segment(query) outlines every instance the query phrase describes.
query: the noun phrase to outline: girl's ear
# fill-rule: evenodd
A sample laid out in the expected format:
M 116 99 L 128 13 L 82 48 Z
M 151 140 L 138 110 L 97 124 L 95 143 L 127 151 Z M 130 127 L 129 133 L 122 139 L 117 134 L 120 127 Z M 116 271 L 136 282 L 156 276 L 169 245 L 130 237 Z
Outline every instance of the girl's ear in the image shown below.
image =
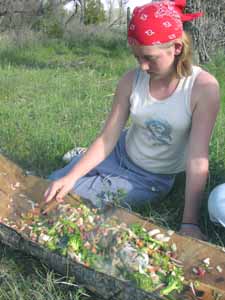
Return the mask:
M 174 43 L 175 55 L 180 55 L 182 51 L 183 47 L 183 43 L 181 41 L 177 41 Z

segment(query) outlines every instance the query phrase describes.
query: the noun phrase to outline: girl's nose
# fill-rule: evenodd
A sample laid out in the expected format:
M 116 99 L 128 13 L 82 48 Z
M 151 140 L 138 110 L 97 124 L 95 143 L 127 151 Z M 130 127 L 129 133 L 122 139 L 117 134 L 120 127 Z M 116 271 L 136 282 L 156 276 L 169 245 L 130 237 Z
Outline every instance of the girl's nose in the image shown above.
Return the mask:
M 142 70 L 143 71 L 145 71 L 149 70 L 149 63 L 147 61 L 143 60 L 141 61 L 139 61 L 140 67 Z

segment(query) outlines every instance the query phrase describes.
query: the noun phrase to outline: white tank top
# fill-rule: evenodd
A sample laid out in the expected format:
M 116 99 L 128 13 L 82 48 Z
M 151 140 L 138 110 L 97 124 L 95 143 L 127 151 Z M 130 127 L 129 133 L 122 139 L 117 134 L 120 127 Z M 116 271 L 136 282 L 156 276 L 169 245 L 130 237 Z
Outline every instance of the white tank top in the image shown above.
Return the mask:
M 134 81 L 132 93 L 130 97 L 130 116 L 132 121 L 132 125 L 128 130 L 126 137 L 126 151 L 131 160 L 137 165 L 144 169 L 153 173 L 164 174 L 174 174 L 185 170 L 186 160 L 186 155 L 191 125 L 191 109 L 190 107 L 192 87 L 197 76 L 201 71 L 201 67 L 193 66 L 193 70 L 191 75 L 187 77 L 183 77 L 179 82 L 177 87 L 171 96 L 163 100 L 157 100 L 150 95 L 149 88 L 149 82 L 150 76 L 145 72 L 137 69 Z

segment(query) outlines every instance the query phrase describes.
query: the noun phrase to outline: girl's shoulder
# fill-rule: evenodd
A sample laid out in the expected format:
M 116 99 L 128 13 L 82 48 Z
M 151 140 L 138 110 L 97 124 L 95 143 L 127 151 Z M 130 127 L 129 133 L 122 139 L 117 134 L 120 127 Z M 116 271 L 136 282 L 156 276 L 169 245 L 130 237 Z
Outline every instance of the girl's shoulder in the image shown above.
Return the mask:
M 195 85 L 198 88 L 202 88 L 204 86 L 212 84 L 215 84 L 219 86 L 217 79 L 210 73 L 202 68 L 198 67 L 194 67 L 200 69 L 200 71 L 197 77 L 196 76 Z
M 129 93 L 131 93 L 132 92 L 133 84 L 136 78 L 137 74 L 137 69 L 133 69 L 123 74 L 119 81 L 118 86 L 119 89 L 121 90 L 125 90 Z
M 137 74 L 139 71 L 139 69 L 137 68 L 130 70 L 123 74 L 123 75 L 120 80 L 120 81 L 133 82 L 133 81 L 137 75 Z
M 203 69 L 202 68 L 195 80 L 192 91 L 192 96 L 196 105 L 197 103 L 201 102 L 205 102 L 204 103 L 208 102 L 212 104 L 218 104 L 219 98 L 219 84 L 217 80 L 212 74 L 207 71 Z

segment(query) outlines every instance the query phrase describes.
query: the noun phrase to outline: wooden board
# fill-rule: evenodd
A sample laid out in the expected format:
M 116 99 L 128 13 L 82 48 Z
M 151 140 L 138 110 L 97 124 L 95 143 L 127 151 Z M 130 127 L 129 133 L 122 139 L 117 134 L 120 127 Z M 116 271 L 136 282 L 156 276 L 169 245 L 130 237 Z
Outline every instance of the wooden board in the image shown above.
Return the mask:
M 4 157 L 0 154 L 0 238 L 1 242 L 13 248 L 34 256 L 39 259 L 50 267 L 63 274 L 69 274 L 75 276 L 76 280 L 90 290 L 101 296 L 102 299 L 113 299 L 130 300 L 130 294 L 134 300 L 152 299 L 162 299 L 158 293 L 149 293 L 137 288 L 130 282 L 125 282 L 101 272 L 97 272 L 94 270 L 60 255 L 52 252 L 44 248 L 36 242 L 32 242 L 29 237 L 4 224 L 4 220 L 11 220 L 15 222 L 21 218 L 21 214 L 30 211 L 36 204 L 43 205 L 43 195 L 49 183 L 43 179 L 33 176 L 27 176 L 24 171 L 15 164 Z M 182 299 L 225 300 L 225 254 L 222 248 L 211 244 L 175 234 L 174 233 L 171 240 L 177 244 L 179 260 L 183 261 L 184 267 L 185 278 L 195 281 L 198 280 L 200 284 L 197 291 L 198 297 L 194 296 L 189 287 L 180 295 L 175 299 Z M 137 223 L 141 224 L 148 230 L 159 227 L 149 222 L 140 216 L 120 208 L 114 208 L 110 207 L 105 213 L 108 220 L 116 215 L 120 221 L 128 224 Z M 198 265 L 201 261 L 209 256 L 211 262 L 212 270 L 203 277 L 196 277 L 192 270 L 194 266 Z M 80 201 L 79 197 L 69 195 L 64 201 L 72 203 Z M 215 267 L 219 265 L 223 269 L 220 274 Z M 48 210 L 54 209 L 55 203 L 51 203 Z M 166 229 L 160 228 L 161 233 Z

